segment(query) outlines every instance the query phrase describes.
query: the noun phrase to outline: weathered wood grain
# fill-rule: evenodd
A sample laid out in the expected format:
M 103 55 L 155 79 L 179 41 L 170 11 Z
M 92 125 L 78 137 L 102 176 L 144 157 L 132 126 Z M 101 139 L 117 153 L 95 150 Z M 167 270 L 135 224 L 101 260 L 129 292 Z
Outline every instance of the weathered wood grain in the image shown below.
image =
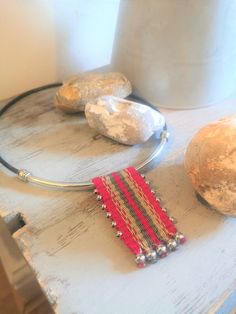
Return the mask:
M 20 314 L 19 309 L 16 302 L 15 297 L 15 296 L 10 285 L 8 281 L 5 273 L 1 263 L 0 264 L 0 314 Z
M 58 313 L 67 314 L 93 314 L 101 313 L 124 314 L 207 313 L 221 298 L 228 289 L 236 286 L 236 219 L 224 217 L 199 203 L 184 173 L 183 162 L 185 148 L 192 135 L 204 124 L 236 111 L 236 101 L 231 100 L 217 106 L 197 110 L 179 111 L 164 110 L 171 133 L 170 143 L 161 157 L 147 175 L 159 192 L 165 205 L 179 221 L 178 228 L 188 236 L 188 243 L 179 250 L 157 264 L 142 270 L 137 270 L 131 255 L 121 242 L 115 238 L 114 232 L 91 192 L 66 192 L 42 189 L 19 181 L 1 166 L 0 173 L 0 204 L 2 213 L 7 213 L 20 211 L 25 217 L 26 225 L 14 235 L 29 261 L 38 274 L 43 286 L 50 296 L 56 300 Z M 131 148 L 117 144 L 96 134 L 88 128 L 82 115 L 66 115 L 53 108 L 52 99 L 55 89 L 29 97 L 10 110 L 5 116 L 0 118 L 0 140 L 1 154 L 17 166 L 25 168 L 36 175 L 55 180 L 83 180 L 124 167 L 139 160 L 153 148 L 154 139 L 144 145 Z

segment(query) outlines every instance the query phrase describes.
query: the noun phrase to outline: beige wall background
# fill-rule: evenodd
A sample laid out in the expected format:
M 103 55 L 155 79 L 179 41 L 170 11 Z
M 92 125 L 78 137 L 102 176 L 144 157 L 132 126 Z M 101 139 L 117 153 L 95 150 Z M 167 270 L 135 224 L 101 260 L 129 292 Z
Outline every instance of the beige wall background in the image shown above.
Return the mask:
M 1 0 L 0 5 L 0 99 L 4 99 L 12 96 L 31 88 L 48 83 L 64 79 L 70 75 L 83 71 L 87 71 L 108 65 L 111 60 L 112 49 L 120 0 L 22 0 Z

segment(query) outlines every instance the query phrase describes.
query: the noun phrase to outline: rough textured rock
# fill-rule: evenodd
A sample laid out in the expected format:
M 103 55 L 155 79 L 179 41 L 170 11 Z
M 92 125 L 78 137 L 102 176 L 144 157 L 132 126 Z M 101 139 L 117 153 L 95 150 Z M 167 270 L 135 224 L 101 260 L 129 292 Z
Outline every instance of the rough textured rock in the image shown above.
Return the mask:
M 57 91 L 54 102 L 56 107 L 66 112 L 70 113 L 84 111 L 86 103 L 95 100 L 98 96 L 111 95 L 123 98 L 127 97 L 132 92 L 132 88 L 130 83 L 124 75 L 120 73 L 112 73 L 98 74 L 86 73 L 76 76 L 72 77 L 68 80 L 64 82 L 62 87 Z
M 111 96 L 105 96 L 99 98 L 95 101 L 87 104 L 85 110 L 85 114 L 89 125 L 100 133 L 114 140 L 127 145 L 132 145 L 145 142 L 152 136 L 154 132 L 162 128 L 165 123 L 164 117 L 157 111 L 145 105 L 135 102 L 128 101 L 123 99 Z
M 193 138 L 188 147 L 186 152 L 185 163 L 185 168 L 195 190 L 214 208 L 226 215 L 231 215 L 236 216 L 236 115 L 225 118 L 202 128 Z

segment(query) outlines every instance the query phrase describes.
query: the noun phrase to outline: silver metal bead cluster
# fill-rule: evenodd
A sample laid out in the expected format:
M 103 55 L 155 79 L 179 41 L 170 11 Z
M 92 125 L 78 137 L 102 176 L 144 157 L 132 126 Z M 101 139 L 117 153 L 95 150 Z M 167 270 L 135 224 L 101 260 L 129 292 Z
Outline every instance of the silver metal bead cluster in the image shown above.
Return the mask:
M 173 217 L 169 217 L 170 221 L 175 224 L 177 223 L 177 220 Z
M 185 238 L 183 234 L 179 232 L 177 232 L 174 239 L 170 239 L 165 243 L 167 244 L 161 244 L 156 247 L 149 250 L 144 254 L 145 253 L 141 253 L 137 255 L 136 256 L 135 261 L 138 267 L 144 267 L 148 264 L 153 264 L 157 262 L 160 258 L 163 258 L 167 256 L 169 252 L 171 252 L 175 251 L 178 247 L 178 245 L 184 242 Z
M 109 212 L 107 212 L 106 215 L 107 218 L 111 218 L 111 213 Z
M 122 236 L 122 232 L 121 231 L 117 231 L 116 236 L 118 238 L 120 238 Z
M 97 198 L 98 201 L 101 201 L 102 200 L 102 196 L 100 195 L 98 195 Z
M 149 250 L 146 254 L 146 258 L 147 262 L 153 264 L 157 262 L 158 258 L 157 252 L 154 250 Z
M 140 267 L 144 267 L 148 264 L 152 264 L 156 263 L 159 259 L 164 257 L 167 256 L 168 251 L 166 246 L 163 244 L 161 244 L 155 248 L 150 249 L 144 254 L 145 253 L 139 254 L 137 255 L 135 260 L 136 264 Z
M 167 243 L 167 247 L 170 252 L 175 251 L 177 249 L 178 245 L 177 241 L 173 240 L 175 239 L 170 239 Z
M 136 256 L 135 261 L 138 267 L 142 267 L 141 268 L 146 266 L 146 256 L 143 254 L 139 254 L 137 255 Z
M 168 253 L 167 247 L 163 244 L 160 244 L 156 249 L 157 255 L 161 258 L 166 257 Z
M 113 220 L 111 224 L 112 228 L 115 228 L 117 225 L 118 224 L 114 221 Z
M 186 240 L 185 236 L 181 233 L 179 232 L 178 231 L 175 235 L 175 241 L 179 244 L 183 244 Z
M 157 262 L 160 258 L 163 258 L 167 256 L 169 252 L 173 252 L 177 249 L 179 244 L 184 243 L 185 239 L 185 238 L 183 234 L 179 232 L 177 232 L 174 239 L 169 239 L 166 244 L 161 244 L 154 248 L 149 250 L 144 254 L 138 254 L 136 257 L 135 261 L 138 267 L 144 267 L 148 264 L 153 264 Z

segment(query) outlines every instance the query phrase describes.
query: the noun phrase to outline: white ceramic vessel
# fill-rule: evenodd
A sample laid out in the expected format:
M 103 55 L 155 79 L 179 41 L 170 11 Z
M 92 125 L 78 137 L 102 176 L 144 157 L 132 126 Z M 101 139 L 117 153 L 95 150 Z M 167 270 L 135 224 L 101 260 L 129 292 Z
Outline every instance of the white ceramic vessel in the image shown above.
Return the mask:
M 139 0 L 132 1 L 121 0 L 112 65 L 114 69 L 121 71 L 131 80 L 138 94 L 164 107 L 175 108 L 194 108 L 206 106 L 216 103 L 228 97 L 235 91 L 236 81 L 236 1 L 232 0 Z

